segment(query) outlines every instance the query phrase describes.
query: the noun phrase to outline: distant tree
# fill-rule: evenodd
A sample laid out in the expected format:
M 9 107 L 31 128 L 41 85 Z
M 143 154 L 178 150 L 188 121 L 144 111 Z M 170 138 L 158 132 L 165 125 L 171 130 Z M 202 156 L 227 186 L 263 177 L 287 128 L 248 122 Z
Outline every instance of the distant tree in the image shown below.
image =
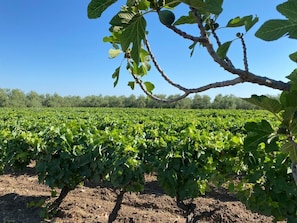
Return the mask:
M 220 94 L 216 96 L 212 104 L 212 107 L 216 109 L 236 109 L 236 98 L 233 96 L 232 95 L 224 96 L 221 94 Z
M 31 91 L 26 95 L 26 99 L 27 107 L 42 107 L 42 101 L 43 99 L 37 92 Z
M 184 98 L 179 101 L 177 103 L 175 108 L 184 109 L 190 109 L 192 106 L 192 99 L 188 98 Z
M 211 98 L 209 96 L 205 95 L 201 96 L 200 94 L 195 94 L 192 100 L 192 108 L 197 109 L 205 109 L 210 108 L 211 104 Z
M 67 97 L 63 97 L 62 101 L 62 105 L 60 106 L 65 107 L 81 107 L 82 103 L 82 101 L 80 97 L 78 96 L 65 96 Z
M 0 89 L 0 107 L 7 107 L 9 102 L 8 94 L 9 90 L 7 89 Z
M 147 103 L 147 98 L 145 96 L 141 95 L 139 96 L 138 97 L 136 101 L 137 108 L 143 108 L 147 107 L 146 101 Z
M 61 107 L 63 104 L 63 98 L 56 93 L 54 95 L 46 94 L 45 97 L 43 104 L 43 106 L 48 107 Z
M 8 100 L 9 98 L 8 106 L 11 107 L 24 107 L 28 106 L 26 104 L 26 97 L 25 93 L 18 89 L 15 89 L 11 90 L 8 94 Z
M 152 108 L 161 108 L 167 106 L 165 105 L 164 104 L 159 102 L 160 101 L 152 100 L 151 98 L 147 98 L 147 107 Z M 166 100 L 166 95 L 164 94 L 158 94 L 157 97 L 161 99 Z
M 138 107 L 137 100 L 135 95 L 130 95 L 129 97 L 125 97 L 124 100 L 124 107 L 134 107 L 134 108 Z
M 104 97 L 108 103 L 108 107 L 124 107 L 124 97 L 110 96 L 106 96 Z

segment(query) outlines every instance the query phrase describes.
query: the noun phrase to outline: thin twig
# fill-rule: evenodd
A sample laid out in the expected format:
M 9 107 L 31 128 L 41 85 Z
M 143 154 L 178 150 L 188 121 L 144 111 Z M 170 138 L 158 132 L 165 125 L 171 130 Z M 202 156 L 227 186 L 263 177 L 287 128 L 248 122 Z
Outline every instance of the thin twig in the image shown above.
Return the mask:
M 218 47 L 222 46 L 221 45 L 220 39 L 219 38 L 214 28 L 211 28 L 211 31 L 213 36 L 217 43 Z M 231 60 L 230 60 L 226 55 L 225 60 L 229 65 L 230 66 L 234 67 L 234 65 L 233 65 Z
M 249 72 L 248 64 L 247 55 L 247 48 L 242 34 L 238 36 L 240 37 L 238 38 L 240 38 L 243 49 L 243 56 L 245 71 L 248 72 Z
M 217 34 L 216 33 L 215 29 L 213 28 L 211 28 L 211 31 L 213 36 L 216 41 L 218 46 L 220 47 L 221 45 L 221 43 Z

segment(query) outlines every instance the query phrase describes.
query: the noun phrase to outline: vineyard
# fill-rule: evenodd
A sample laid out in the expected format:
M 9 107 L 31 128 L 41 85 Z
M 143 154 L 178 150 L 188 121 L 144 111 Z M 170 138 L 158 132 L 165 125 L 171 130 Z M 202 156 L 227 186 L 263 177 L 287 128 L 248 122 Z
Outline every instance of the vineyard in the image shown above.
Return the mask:
M 297 215 L 297 190 L 290 172 L 290 161 L 287 156 L 279 151 L 281 143 L 277 136 L 268 141 L 265 137 L 255 140 L 253 132 L 272 132 L 274 127 L 279 124 L 273 115 L 263 111 L 224 110 L 128 109 L 78 109 L 2 109 L 0 124 L 0 173 L 19 173 L 31 166 L 40 183 L 48 186 L 51 190 L 49 195 L 53 198 L 31 203 L 27 206 L 42 207 L 41 216 L 45 219 L 53 218 L 58 212 L 60 205 L 70 192 L 82 185 L 95 184 L 114 192 L 114 206 L 107 218 L 109 223 L 116 221 L 125 195 L 132 193 L 143 193 L 148 178 L 154 177 L 157 184 L 165 194 L 173 198 L 184 222 L 197 222 L 199 217 L 196 213 L 197 205 L 194 200 L 217 188 L 227 190 L 246 205 L 249 209 L 272 217 L 276 220 L 285 220 L 296 223 Z M 264 117 L 271 122 L 263 121 Z

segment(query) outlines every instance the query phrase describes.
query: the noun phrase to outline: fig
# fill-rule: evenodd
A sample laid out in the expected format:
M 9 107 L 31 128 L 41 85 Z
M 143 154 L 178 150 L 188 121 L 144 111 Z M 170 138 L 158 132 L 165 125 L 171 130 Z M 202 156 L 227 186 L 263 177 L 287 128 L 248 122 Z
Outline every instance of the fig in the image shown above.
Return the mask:
M 218 23 L 214 23 L 213 26 L 214 29 L 216 29 L 220 26 L 219 25 Z
M 158 13 L 160 22 L 165 25 L 167 26 L 172 24 L 175 20 L 175 16 L 173 12 L 169 10 L 163 10 Z
M 209 32 L 210 28 L 209 24 L 205 24 L 205 27 L 204 27 L 207 32 L 208 30 Z

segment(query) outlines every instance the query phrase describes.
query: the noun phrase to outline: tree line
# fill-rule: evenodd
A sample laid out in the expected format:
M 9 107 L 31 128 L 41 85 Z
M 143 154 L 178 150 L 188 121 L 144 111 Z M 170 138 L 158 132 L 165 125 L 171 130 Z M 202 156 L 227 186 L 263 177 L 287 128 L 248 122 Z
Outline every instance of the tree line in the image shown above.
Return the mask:
M 61 96 L 57 94 L 39 94 L 33 91 L 26 93 L 18 89 L 0 89 L 0 107 L 122 107 L 145 108 L 168 108 L 191 109 L 258 109 L 255 105 L 249 103 L 233 95 L 225 95 L 219 94 L 213 100 L 207 95 L 196 94 L 192 97 L 185 98 L 173 103 L 164 103 L 153 100 L 143 95 L 137 96 L 133 95 L 127 96 L 111 96 L 93 95 L 84 97 L 76 96 Z M 168 99 L 176 97 L 178 95 L 158 95 L 159 98 Z

